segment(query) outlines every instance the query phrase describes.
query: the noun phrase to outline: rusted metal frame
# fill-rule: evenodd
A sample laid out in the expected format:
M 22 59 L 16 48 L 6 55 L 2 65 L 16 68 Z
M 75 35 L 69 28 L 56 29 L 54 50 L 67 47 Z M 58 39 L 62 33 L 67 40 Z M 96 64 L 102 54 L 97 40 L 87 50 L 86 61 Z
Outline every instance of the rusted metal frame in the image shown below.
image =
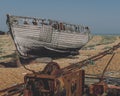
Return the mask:
M 76 96 L 82 96 L 84 87 L 84 70 L 79 70 L 72 72 L 68 74 L 63 75 L 63 77 L 65 85 L 66 92 L 66 96 L 72 96 L 74 94 Z M 72 94 L 72 89 L 70 89 L 74 86 L 75 89 L 73 93 Z
M 1 90 L 0 89 L 0 93 L 1 93 L 5 94 L 1 96 L 12 96 L 16 94 L 21 93 L 24 89 L 24 83 L 19 83 L 21 84 L 18 84 L 14 86 Z
M 24 83 L 19 83 L 21 84 L 18 84 L 14 86 L 6 88 L 7 89 L 0 90 L 0 92 L 3 92 L 13 90 L 16 88 L 24 86 Z
M 61 75 L 65 75 L 68 74 L 82 70 L 79 68 L 72 68 L 74 69 L 70 68 L 72 69 L 66 69 L 66 71 L 62 72 L 64 71 L 61 71 Z
M 30 82 L 26 79 L 33 80 L 32 84 L 33 83 L 35 82 L 33 81 L 44 79 L 47 80 L 53 80 L 51 81 L 55 82 L 55 78 L 56 80 L 55 76 L 53 76 L 45 74 L 36 74 L 32 73 L 35 75 L 29 74 L 24 77 L 24 81 L 26 85 L 28 84 L 29 86 L 28 82 Z M 41 93 L 42 92 L 46 94 L 47 92 L 47 94 L 51 92 L 51 91 L 55 91 L 52 89 L 54 89 L 54 82 L 53 84 L 50 89 L 41 89 Z M 30 91 L 32 92 L 31 88 Z M 24 95 L 27 96 L 29 95 Z M 28 88 L 27 90 L 29 90 Z M 26 94 L 28 94 L 27 92 Z M 43 75 L 44 75 L 44 76 L 43 77 Z M 38 81 L 38 82 L 39 82 L 40 81 Z M 30 86 L 31 86 L 31 85 L 30 84 Z M 52 86 L 53 86 L 53 87 L 52 88 Z M 26 89 L 26 88 L 25 87 L 25 89 Z M 30 96 L 31 96 L 31 95 L 30 94 Z M 46 95 L 45 94 L 45 96 L 46 96 Z
M 5 94 L 1 96 L 13 96 L 13 95 L 22 93 L 24 89 L 20 90 L 19 90 L 11 92 L 5 92 Z
M 38 78 L 45 79 L 43 78 L 48 79 L 55 79 L 55 76 L 46 74 L 28 74 L 24 77 L 27 78 L 27 77 L 32 78 Z

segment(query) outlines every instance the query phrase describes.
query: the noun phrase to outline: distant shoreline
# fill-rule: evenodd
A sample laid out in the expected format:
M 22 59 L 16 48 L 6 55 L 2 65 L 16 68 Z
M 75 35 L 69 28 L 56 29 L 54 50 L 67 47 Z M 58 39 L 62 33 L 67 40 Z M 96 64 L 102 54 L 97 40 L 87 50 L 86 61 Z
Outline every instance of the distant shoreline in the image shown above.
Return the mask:
M 120 36 L 120 34 L 101 34 L 93 33 L 93 35 L 100 35 L 100 36 L 105 35 L 109 35 L 112 36 L 110 35 L 115 36 Z

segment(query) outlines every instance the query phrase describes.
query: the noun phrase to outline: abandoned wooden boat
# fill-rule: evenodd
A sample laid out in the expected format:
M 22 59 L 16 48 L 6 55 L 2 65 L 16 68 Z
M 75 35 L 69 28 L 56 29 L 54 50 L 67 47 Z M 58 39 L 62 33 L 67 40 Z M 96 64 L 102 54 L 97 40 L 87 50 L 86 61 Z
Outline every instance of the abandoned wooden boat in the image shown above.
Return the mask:
M 7 23 L 9 27 L 11 35 L 16 46 L 17 50 L 21 56 L 35 56 L 43 54 L 48 54 L 48 50 L 49 52 L 65 53 L 70 53 L 70 54 L 78 52 L 78 50 L 84 46 L 90 39 L 91 36 L 89 28 L 81 25 L 70 24 L 63 22 L 53 20 L 47 19 L 49 20 L 37 18 L 31 17 L 15 16 L 7 15 Z

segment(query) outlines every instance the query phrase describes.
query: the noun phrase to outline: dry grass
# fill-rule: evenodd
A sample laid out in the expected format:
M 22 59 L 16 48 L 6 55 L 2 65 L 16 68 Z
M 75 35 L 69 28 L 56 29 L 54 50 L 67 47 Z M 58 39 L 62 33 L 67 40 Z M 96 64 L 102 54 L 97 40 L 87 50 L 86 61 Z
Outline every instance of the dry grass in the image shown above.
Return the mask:
M 10 60 L 15 58 L 15 47 L 10 36 L 6 35 L 0 35 L 0 62 L 3 62 L 10 61 Z

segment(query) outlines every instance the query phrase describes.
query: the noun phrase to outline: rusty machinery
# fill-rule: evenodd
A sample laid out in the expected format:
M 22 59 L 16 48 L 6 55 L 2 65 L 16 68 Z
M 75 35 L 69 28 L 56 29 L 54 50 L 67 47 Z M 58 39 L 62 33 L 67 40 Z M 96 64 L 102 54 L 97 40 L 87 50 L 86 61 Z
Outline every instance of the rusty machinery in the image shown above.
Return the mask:
M 82 96 L 84 92 L 85 82 L 85 71 L 80 69 L 82 68 L 82 67 L 87 65 L 90 64 L 90 61 L 95 61 L 111 53 L 120 47 L 120 43 L 107 50 L 89 58 L 79 62 L 75 63 L 64 68 L 59 69 L 61 68 L 60 67 L 57 63 L 53 62 L 48 63 L 44 69 L 43 71 L 37 72 L 36 72 L 32 70 L 28 69 L 24 66 L 27 70 L 32 71 L 33 73 L 25 75 L 24 79 L 24 83 L 16 85 L 12 87 L 2 90 L 0 90 L 0 93 L 4 93 L 3 94 L 2 96 L 12 96 L 19 93 L 19 95 L 17 96 Z M 107 65 L 103 71 L 103 74 L 99 78 L 99 82 L 94 84 L 90 85 L 88 89 L 89 89 L 89 94 L 91 94 L 93 96 L 101 95 L 102 94 L 108 90 L 108 86 L 106 82 L 104 82 L 104 74 L 112 59 L 114 55 L 114 52 L 110 59 Z
M 58 64 L 54 62 L 51 62 L 47 64 L 43 71 L 39 72 L 33 72 L 35 73 L 25 75 L 24 80 L 24 84 L 20 84 L 6 89 L 0 91 L 5 93 L 1 96 L 12 96 L 19 93 L 19 95 L 18 96 L 49 96 L 82 96 L 84 87 L 84 70 L 77 70 L 68 74 L 61 74 L 61 70 Z
M 61 72 L 60 68 L 57 63 L 53 62 L 50 62 L 40 74 L 27 74 L 24 79 L 25 79 L 25 85 L 24 96 L 74 96 L 72 95 L 77 96 L 82 96 L 84 80 L 82 80 L 84 77 L 84 71 L 82 70 L 78 70 L 65 75 L 63 75 L 59 72 Z

